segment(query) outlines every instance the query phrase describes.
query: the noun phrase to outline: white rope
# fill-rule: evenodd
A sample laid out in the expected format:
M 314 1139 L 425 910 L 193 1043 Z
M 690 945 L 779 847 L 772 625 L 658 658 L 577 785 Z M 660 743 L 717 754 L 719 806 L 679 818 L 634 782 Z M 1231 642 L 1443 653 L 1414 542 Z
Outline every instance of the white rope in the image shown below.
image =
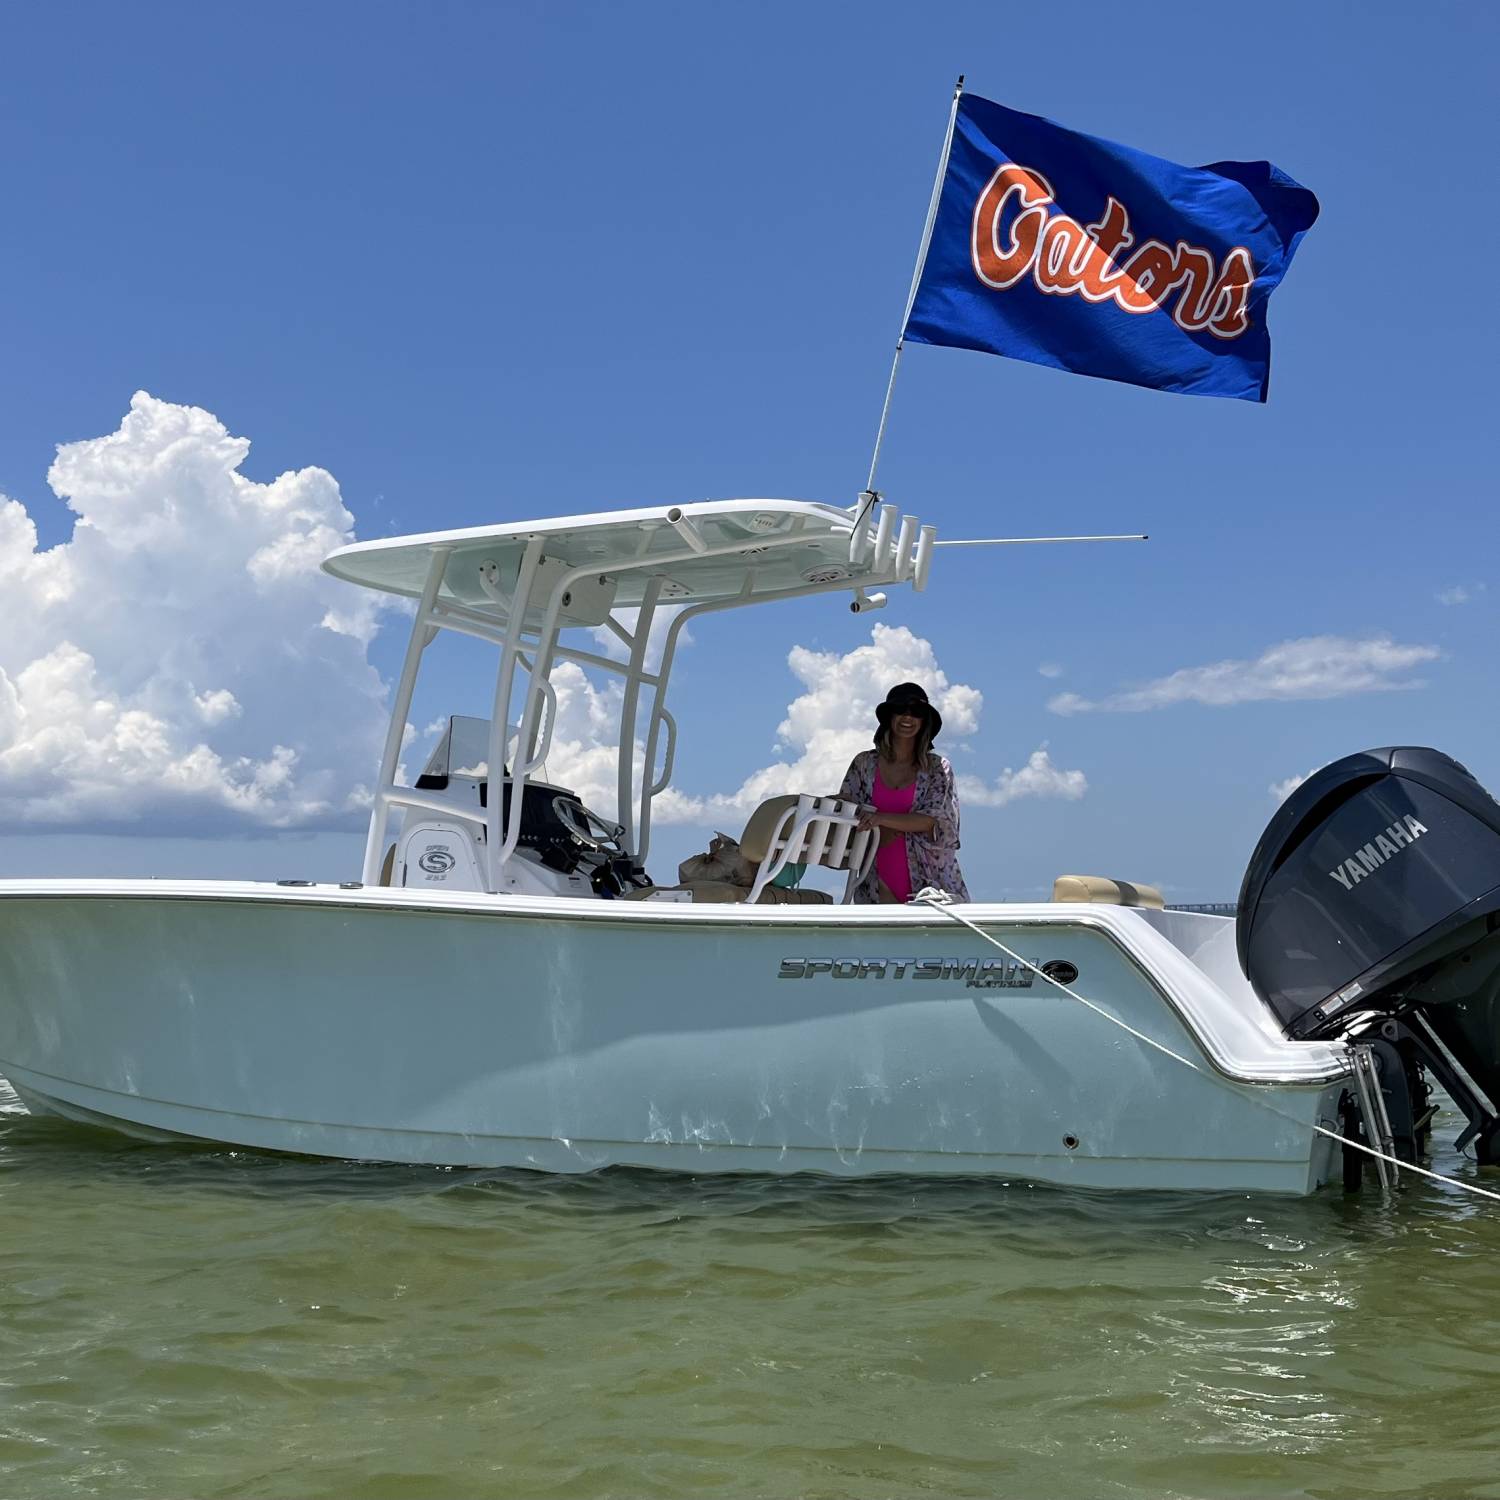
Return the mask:
M 1310 1125 L 1252 1093 L 1244 1091 L 1141 1032 L 1095 1003 L 1066 986 L 952 908 L 949 894 L 927 886 L 912 899 L 952 918 L 1025 968 L 1038 975 L 1069 999 L 1077 1002 L 1144 1043 L 1202 1076 L 1233 1091 L 1237 1096 L 1300 1128 L 1305 1128 L 1398 1168 L 1500 1203 L 1500 1193 L 1407 1162 L 1316 1124 Z
M 1405 1172 L 1411 1172 L 1485 1198 L 1500 1202 L 1500 1194 L 1451 1176 L 1429 1170 L 1376 1150 L 1359 1142 L 1318 1125 L 1311 1125 L 1310 1129 L 1329 1138 L 1390 1164 Z M 1251 1100 L 1279 1116 L 1283 1113 L 1261 1100 Z

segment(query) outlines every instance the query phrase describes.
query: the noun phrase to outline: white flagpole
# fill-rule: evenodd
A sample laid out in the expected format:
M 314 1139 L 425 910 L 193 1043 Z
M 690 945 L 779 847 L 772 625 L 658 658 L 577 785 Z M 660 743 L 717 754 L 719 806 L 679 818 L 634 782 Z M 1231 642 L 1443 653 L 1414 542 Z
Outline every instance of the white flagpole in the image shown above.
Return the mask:
M 959 102 L 963 91 L 964 77 L 960 75 L 955 88 L 942 150 L 906 304 L 903 314 L 867 481 L 855 525 L 856 534 L 876 501 L 875 478 L 907 325 L 924 269 L 949 158 Z

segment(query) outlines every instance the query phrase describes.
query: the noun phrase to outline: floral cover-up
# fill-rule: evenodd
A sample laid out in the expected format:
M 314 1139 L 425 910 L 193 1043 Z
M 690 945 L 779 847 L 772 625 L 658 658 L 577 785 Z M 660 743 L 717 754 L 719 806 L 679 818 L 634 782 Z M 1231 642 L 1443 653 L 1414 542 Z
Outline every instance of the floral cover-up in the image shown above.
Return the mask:
M 958 862 L 959 836 L 959 809 L 952 766 L 944 757 L 930 751 L 926 767 L 917 774 L 912 812 L 932 817 L 936 821 L 930 835 L 904 834 L 913 895 L 928 886 L 941 888 L 959 901 L 970 900 Z M 872 807 L 879 754 L 871 749 L 854 756 L 838 793 L 840 798 Z M 873 863 L 869 873 L 856 889 L 852 900 L 868 905 L 879 901 L 877 876 Z

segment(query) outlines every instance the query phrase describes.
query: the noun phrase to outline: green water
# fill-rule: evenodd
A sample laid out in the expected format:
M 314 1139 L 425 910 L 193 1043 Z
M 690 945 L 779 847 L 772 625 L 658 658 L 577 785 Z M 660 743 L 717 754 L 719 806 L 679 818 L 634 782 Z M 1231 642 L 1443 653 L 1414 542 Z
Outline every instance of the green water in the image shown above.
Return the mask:
M 904 1496 L 1500 1495 L 1500 1208 L 1435 1185 L 1412 1185 L 1394 1202 L 1330 1192 L 1311 1200 L 1100 1195 L 985 1182 L 699 1179 L 618 1172 L 580 1178 L 360 1166 L 131 1143 L 58 1121 L 0 1115 L 0 1496 Z M 1447 1154 L 1437 1165 L 1474 1177 L 1474 1167 Z

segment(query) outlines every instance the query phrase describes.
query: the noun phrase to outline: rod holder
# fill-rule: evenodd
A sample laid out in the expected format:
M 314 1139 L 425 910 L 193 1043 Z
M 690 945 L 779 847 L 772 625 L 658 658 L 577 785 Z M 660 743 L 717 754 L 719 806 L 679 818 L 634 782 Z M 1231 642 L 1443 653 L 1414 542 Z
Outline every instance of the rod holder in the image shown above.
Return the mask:
M 923 525 L 921 529 L 916 549 L 913 576 L 913 589 L 917 592 L 925 591 L 928 582 L 936 539 L 936 527 L 932 525 Z
M 685 516 L 680 507 L 673 507 L 667 511 L 667 520 L 695 553 L 706 553 L 709 549 L 708 544 L 695 524 Z
M 889 568 L 889 554 L 898 513 L 897 508 L 894 504 L 883 504 L 880 509 L 873 552 L 873 566 L 876 570 L 885 571 Z
M 913 550 L 917 535 L 918 521 L 914 515 L 907 515 L 902 518 L 896 544 L 895 566 L 896 580 L 903 583 L 911 577 L 913 566 Z
M 864 561 L 869 551 L 869 518 L 879 498 L 878 492 L 867 489 L 861 492 L 856 503 L 854 524 L 851 529 L 849 541 L 849 560 L 851 564 L 858 564 Z

